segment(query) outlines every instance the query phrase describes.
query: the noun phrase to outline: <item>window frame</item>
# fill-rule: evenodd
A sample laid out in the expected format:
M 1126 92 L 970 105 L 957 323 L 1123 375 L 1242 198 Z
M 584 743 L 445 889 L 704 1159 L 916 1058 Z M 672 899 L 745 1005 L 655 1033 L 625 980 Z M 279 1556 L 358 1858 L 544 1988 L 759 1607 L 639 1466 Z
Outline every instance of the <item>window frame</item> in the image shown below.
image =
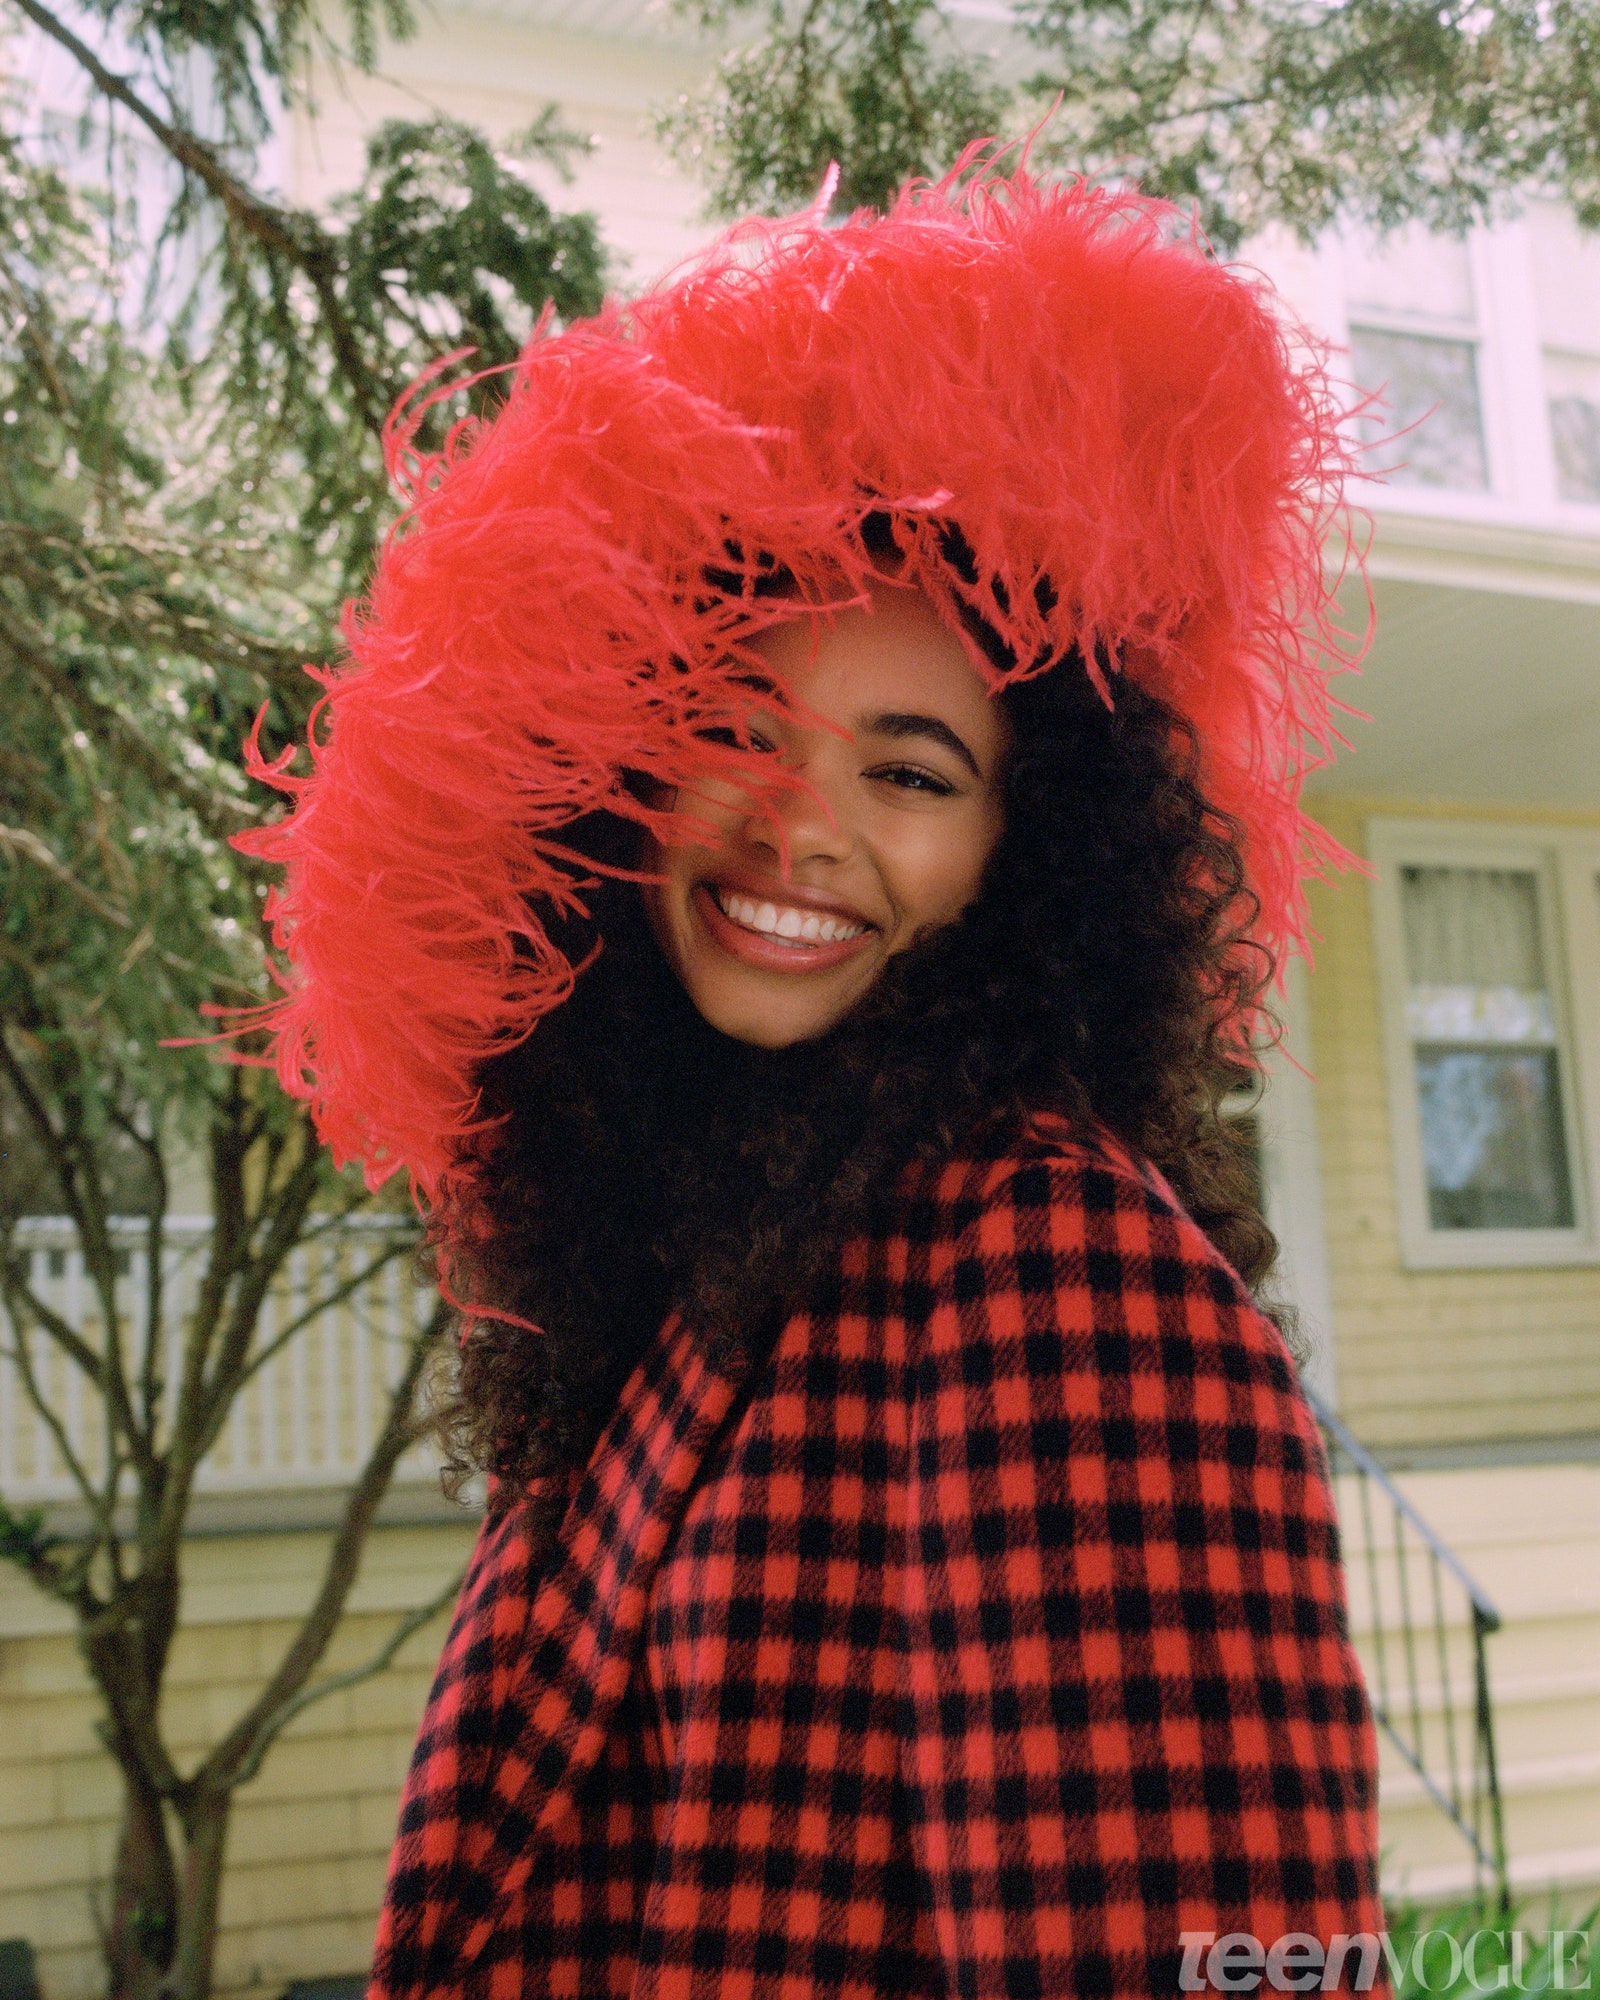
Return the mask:
M 1495 286 L 1486 231 L 1480 227 L 1465 232 L 1464 245 L 1472 305 L 1470 322 L 1449 315 L 1356 303 L 1349 294 L 1346 236 L 1336 236 L 1337 280 L 1341 344 L 1349 351 L 1359 331 L 1450 341 L 1471 347 L 1485 477 L 1483 486 L 1461 487 L 1420 482 L 1362 481 L 1377 493 L 1381 507 L 1426 514 L 1465 512 L 1469 517 L 1503 510 L 1510 489 L 1506 415 L 1495 308 Z M 1380 412 L 1385 427 L 1394 421 L 1394 411 Z
M 1367 822 L 1368 856 L 1375 870 L 1370 895 L 1402 1264 L 1412 1269 L 1550 1267 L 1600 1264 L 1600 1210 L 1596 1197 L 1596 1169 L 1600 1154 L 1600 830 L 1522 823 L 1375 817 Z M 1534 874 L 1556 1037 L 1574 1226 L 1560 1229 L 1439 1230 L 1430 1222 L 1416 1073 L 1406 1007 L 1409 983 L 1400 884 L 1404 866 L 1507 869 Z
M 1392 520 L 1453 523 L 1584 536 L 1600 535 L 1600 502 L 1560 497 L 1545 382 L 1543 332 L 1536 304 L 1533 248 L 1527 224 L 1520 219 L 1470 229 L 1466 236 L 1474 304 L 1473 329 L 1489 485 L 1482 489 L 1396 484 L 1355 471 L 1350 492 L 1360 505 Z M 1349 353 L 1352 323 L 1398 332 L 1444 331 L 1405 316 L 1354 306 L 1348 295 L 1346 234 L 1335 228 L 1322 237 L 1315 254 L 1315 299 L 1304 308 L 1344 357 L 1344 373 L 1353 368 Z M 1458 322 L 1453 337 L 1465 337 Z

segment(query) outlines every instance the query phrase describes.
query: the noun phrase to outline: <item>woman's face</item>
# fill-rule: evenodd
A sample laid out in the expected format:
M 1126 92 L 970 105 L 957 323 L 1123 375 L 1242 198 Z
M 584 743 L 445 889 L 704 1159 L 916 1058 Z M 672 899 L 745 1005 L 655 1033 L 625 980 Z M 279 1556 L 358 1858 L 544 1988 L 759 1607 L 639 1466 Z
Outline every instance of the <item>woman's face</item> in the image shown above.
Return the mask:
M 772 1049 L 819 1036 L 837 1024 L 870 989 L 891 958 L 927 932 L 954 920 L 972 900 L 1002 829 L 1003 766 L 1010 738 L 1006 718 L 956 639 L 918 590 L 883 582 L 870 587 L 870 607 L 799 617 L 765 632 L 752 644 L 789 690 L 794 705 L 843 735 L 752 701 L 751 735 L 809 788 L 772 792 L 769 818 L 736 783 L 712 781 L 678 798 L 676 810 L 708 821 L 721 834 L 721 845 L 657 846 L 647 863 L 665 878 L 643 891 L 657 941 L 705 1020 L 732 1038 Z M 779 824 L 787 834 L 789 869 L 782 864 Z

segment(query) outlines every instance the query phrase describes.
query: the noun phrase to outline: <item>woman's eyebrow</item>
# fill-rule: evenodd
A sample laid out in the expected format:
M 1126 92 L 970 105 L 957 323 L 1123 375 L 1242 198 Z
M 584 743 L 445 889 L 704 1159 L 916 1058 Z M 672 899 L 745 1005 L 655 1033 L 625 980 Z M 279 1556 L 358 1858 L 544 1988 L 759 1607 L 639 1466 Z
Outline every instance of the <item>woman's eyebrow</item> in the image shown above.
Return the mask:
M 900 739 L 922 736 L 938 742 L 958 756 L 976 777 L 982 780 L 983 774 L 969 747 L 947 723 L 936 717 L 914 713 L 886 712 L 863 718 L 858 724 L 857 734 L 868 735 L 874 734 Z

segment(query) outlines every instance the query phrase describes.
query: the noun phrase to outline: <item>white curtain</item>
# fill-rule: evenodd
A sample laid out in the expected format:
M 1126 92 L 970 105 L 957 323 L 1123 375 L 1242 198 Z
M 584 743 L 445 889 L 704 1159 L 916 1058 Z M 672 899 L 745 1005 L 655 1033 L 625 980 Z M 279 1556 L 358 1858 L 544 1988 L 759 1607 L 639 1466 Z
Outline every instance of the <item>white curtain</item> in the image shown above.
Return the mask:
M 1408 972 L 1407 1019 L 1416 1050 L 1424 1161 L 1433 1225 L 1437 1228 L 1570 1227 L 1572 1210 L 1561 1118 L 1555 1027 L 1540 927 L 1537 876 L 1530 870 L 1413 866 L 1401 872 Z
M 1441 986 L 1502 987 L 1541 991 L 1546 985 L 1540 930 L 1536 875 L 1531 871 L 1449 867 L 1408 867 L 1403 870 L 1403 896 L 1408 967 L 1412 983 Z

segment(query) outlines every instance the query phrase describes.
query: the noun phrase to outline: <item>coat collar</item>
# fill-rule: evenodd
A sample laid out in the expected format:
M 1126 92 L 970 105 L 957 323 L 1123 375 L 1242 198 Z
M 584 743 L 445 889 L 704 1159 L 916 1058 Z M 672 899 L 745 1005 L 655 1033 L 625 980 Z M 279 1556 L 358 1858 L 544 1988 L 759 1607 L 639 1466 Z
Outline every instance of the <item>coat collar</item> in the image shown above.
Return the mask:
M 458 1948 L 463 1967 L 476 1959 L 531 1869 L 536 1853 L 604 1748 L 614 1715 L 634 1669 L 652 1582 L 704 1461 L 752 1370 L 747 1356 L 714 1363 L 702 1341 L 675 1315 L 668 1319 L 627 1382 L 568 1506 L 553 1561 L 536 1590 L 508 1690 L 502 1751 L 489 1778 L 485 1810 L 470 1823 L 460 1859 L 467 1869 L 486 1877 L 474 1902 L 479 1913 Z

